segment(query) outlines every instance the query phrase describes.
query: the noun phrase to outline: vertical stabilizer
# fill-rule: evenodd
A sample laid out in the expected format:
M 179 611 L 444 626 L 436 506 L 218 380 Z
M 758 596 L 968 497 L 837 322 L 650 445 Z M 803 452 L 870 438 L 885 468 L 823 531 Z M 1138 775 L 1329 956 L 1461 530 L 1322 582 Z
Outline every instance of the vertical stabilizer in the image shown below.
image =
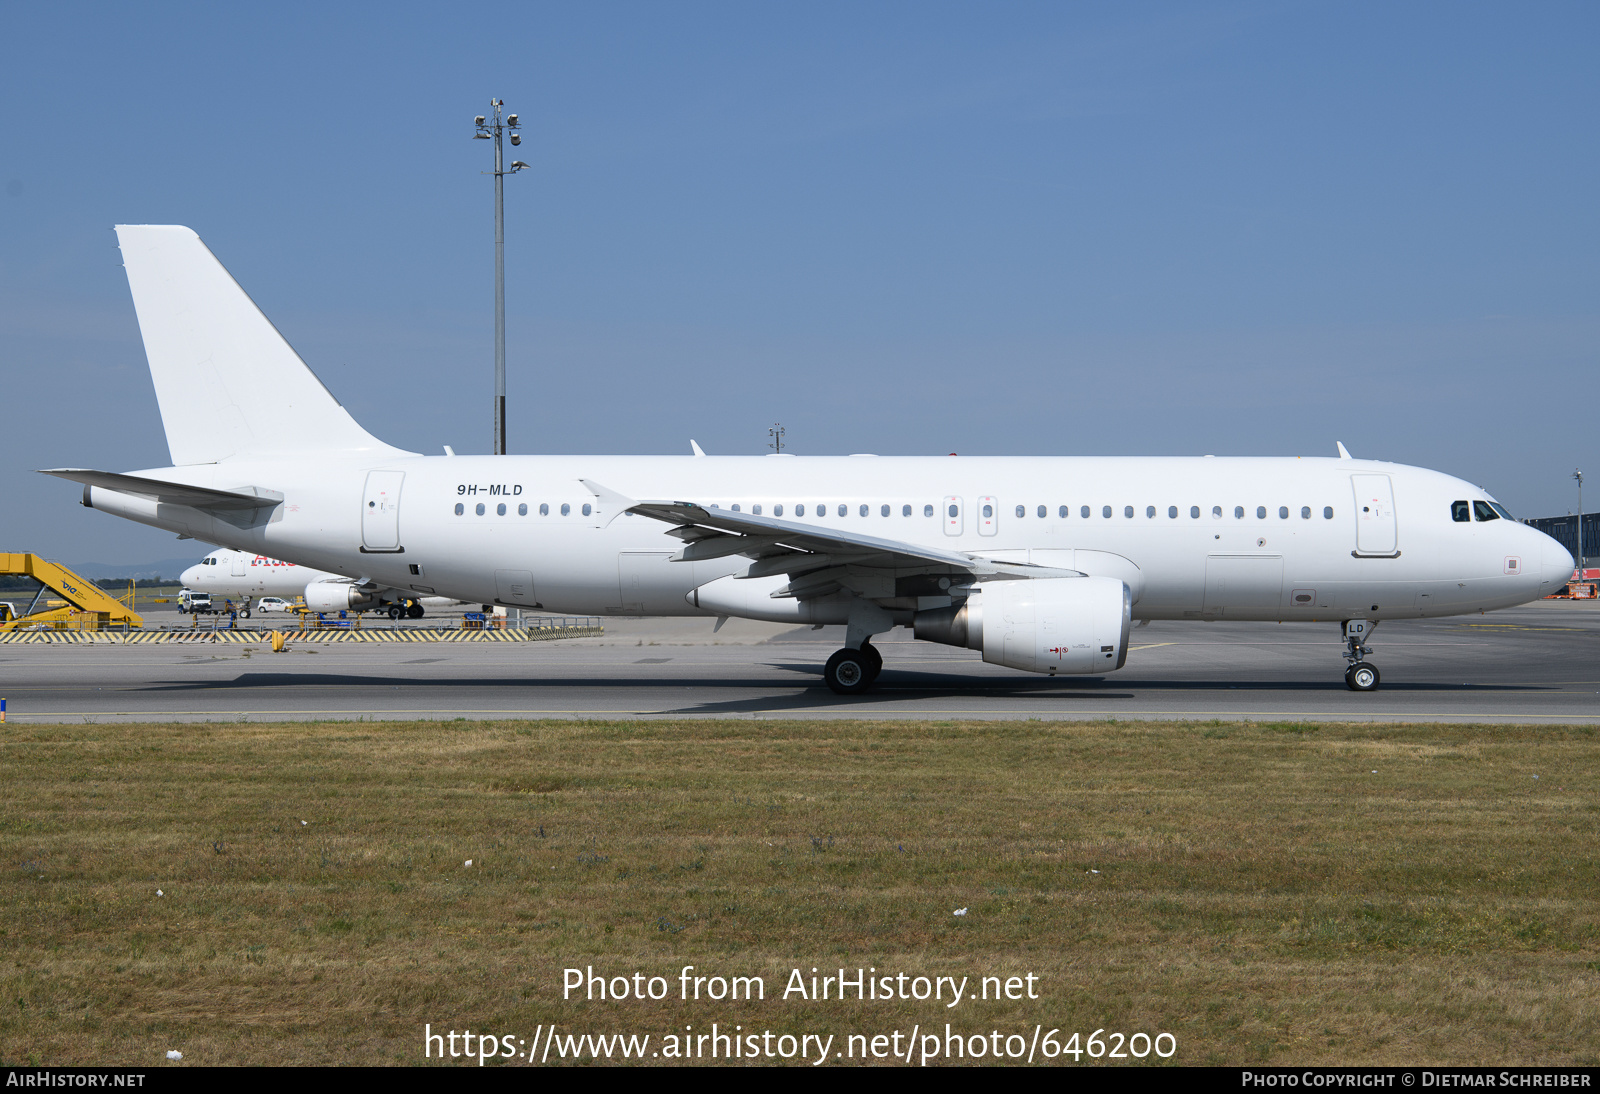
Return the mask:
M 321 452 L 396 454 L 401 452 L 371 436 L 349 415 L 192 230 L 178 225 L 121 225 L 116 228 L 173 464 L 213 463 L 239 455 Z

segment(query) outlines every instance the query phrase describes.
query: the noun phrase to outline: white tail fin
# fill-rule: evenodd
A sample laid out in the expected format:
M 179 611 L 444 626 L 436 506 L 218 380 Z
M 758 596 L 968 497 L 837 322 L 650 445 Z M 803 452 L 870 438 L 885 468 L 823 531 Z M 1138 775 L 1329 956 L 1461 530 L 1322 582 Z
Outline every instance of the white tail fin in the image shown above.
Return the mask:
M 343 408 L 192 230 L 184 226 L 124 225 L 116 227 L 173 465 L 217 462 L 241 454 L 332 452 L 401 454 L 365 431 Z

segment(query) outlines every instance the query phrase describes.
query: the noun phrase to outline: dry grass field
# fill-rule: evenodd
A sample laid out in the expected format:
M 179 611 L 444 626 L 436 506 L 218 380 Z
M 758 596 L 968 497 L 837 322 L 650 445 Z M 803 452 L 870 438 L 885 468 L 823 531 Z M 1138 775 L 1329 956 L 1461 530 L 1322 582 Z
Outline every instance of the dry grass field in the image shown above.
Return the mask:
M 723 722 L 512 722 L 9 726 L 0 731 L 0 983 L 0 1059 L 9 1064 L 156 1064 L 173 1047 L 190 1063 L 423 1063 L 423 1025 L 536 1040 L 539 1032 L 666 1034 L 730 1026 L 837 1038 L 950 1026 L 964 1033 L 1171 1032 L 1178 1063 L 1595 1063 L 1600 1060 L 1600 741 L 1592 727 L 980 722 Z M 1038 999 L 944 1002 L 781 998 L 791 968 L 935 977 L 1036 976 Z M 562 1000 L 563 968 L 664 977 L 672 996 L 659 1002 Z M 764 976 L 765 1001 L 678 1001 L 681 967 L 708 976 Z

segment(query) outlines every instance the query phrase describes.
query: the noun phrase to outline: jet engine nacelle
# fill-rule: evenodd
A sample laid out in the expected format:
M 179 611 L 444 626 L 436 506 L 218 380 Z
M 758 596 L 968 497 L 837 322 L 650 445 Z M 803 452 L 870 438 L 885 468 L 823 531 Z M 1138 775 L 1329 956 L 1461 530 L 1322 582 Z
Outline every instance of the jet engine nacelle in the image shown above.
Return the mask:
M 1131 623 L 1131 593 L 1125 582 L 1105 577 L 990 581 L 959 606 L 916 613 L 914 628 L 916 638 L 981 650 L 985 662 L 1033 672 L 1079 674 L 1113 671 L 1124 666 Z
M 353 583 L 321 581 L 308 584 L 304 594 L 306 606 L 311 612 L 327 612 L 366 609 L 377 605 L 378 597 L 373 593 L 366 592 Z

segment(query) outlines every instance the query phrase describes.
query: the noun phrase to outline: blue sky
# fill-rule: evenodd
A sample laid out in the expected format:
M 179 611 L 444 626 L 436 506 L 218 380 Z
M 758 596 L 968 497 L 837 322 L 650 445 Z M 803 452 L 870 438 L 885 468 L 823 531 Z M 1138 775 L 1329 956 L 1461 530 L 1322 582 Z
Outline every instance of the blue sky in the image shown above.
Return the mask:
M 168 221 L 193 226 L 355 416 L 385 440 L 426 452 L 488 450 L 492 383 L 492 192 L 487 143 L 471 141 L 472 120 L 495 94 L 524 119 L 526 172 L 507 181 L 509 419 L 512 452 L 685 452 L 691 436 L 713 453 L 757 453 L 777 420 L 797 453 L 1132 454 L 1331 454 L 1337 438 L 1358 455 L 1436 467 L 1483 483 L 1521 516 L 1568 512 L 1574 465 L 1599 468 L 1590 423 L 1600 360 L 1600 67 L 1593 63 L 1600 13 L 1593 4 L 821 4 L 428 6 L 8 5 L 0 10 L 0 487 L 6 549 L 36 550 L 70 561 L 140 561 L 178 554 L 171 536 L 81 509 L 75 487 L 30 472 L 61 465 L 130 469 L 165 464 L 166 451 L 111 224 Z

